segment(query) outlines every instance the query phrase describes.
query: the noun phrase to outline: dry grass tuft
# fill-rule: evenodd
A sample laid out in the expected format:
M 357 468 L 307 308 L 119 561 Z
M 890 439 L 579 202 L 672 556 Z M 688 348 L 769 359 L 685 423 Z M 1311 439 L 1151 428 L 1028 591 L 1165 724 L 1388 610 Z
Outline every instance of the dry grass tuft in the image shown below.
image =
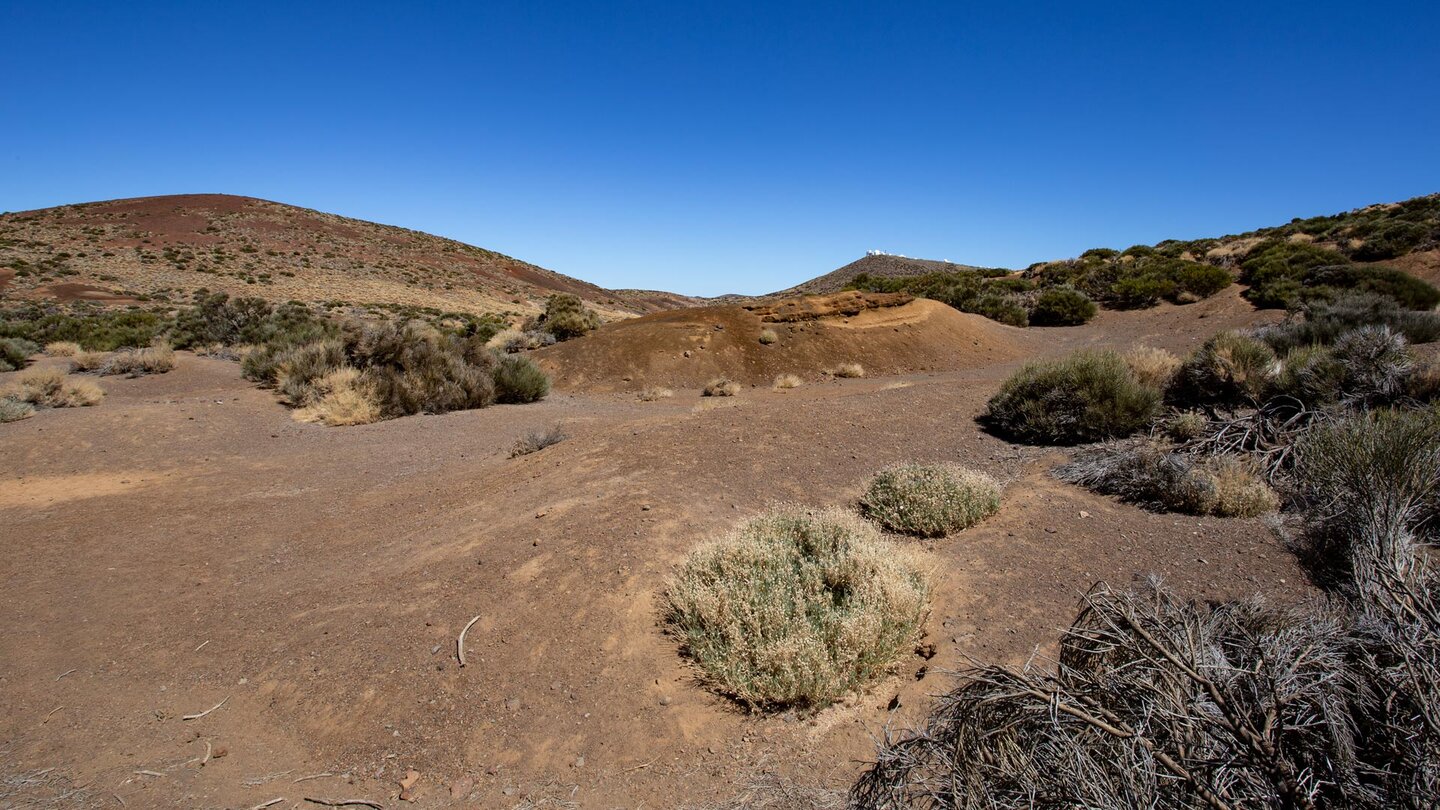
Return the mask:
M 781 374 L 774 379 L 773 388 L 778 390 L 793 389 L 799 387 L 803 384 L 801 378 L 793 374 Z
M 913 647 L 928 611 L 929 579 L 914 551 L 886 542 L 872 525 L 836 507 L 814 512 L 787 505 L 748 521 L 725 538 L 699 547 L 688 558 L 665 590 L 666 623 L 711 684 L 718 690 L 754 708 L 823 707 L 881 675 Z
M 45 345 L 44 352 L 47 356 L 54 357 L 72 357 L 78 354 L 82 351 L 82 347 L 77 343 L 69 341 L 57 341 Z
M 71 356 L 69 367 L 71 372 L 87 372 L 98 371 L 106 364 L 110 353 L 97 351 L 81 351 Z
M 1176 414 L 1166 421 L 1164 426 L 1166 435 L 1178 442 L 1185 442 L 1197 439 L 1204 435 L 1207 429 L 1209 422 L 1205 415 L 1198 411 L 1185 411 Z
M 740 392 L 741 388 L 740 384 L 725 378 L 716 378 L 708 382 L 702 391 L 702 396 L 709 397 L 732 397 L 736 395 Z
M 1218 456 L 1205 465 L 1205 473 L 1209 475 L 1213 482 L 1215 497 L 1211 512 L 1220 517 L 1253 517 L 1275 511 L 1280 507 L 1279 495 L 1260 477 L 1255 465 L 1235 456 Z
M 673 397 L 674 393 L 671 389 L 655 386 L 645 387 L 639 394 L 638 397 L 640 401 L 649 402 Z
M 7 396 L 0 398 L 0 424 L 18 421 L 34 415 L 36 409 L 30 404 Z
M 291 416 L 297 421 L 323 424 L 329 426 L 348 426 L 372 423 L 383 419 L 383 409 L 372 387 L 357 369 L 346 366 L 330 372 L 311 384 L 307 400 L 309 404 L 294 411 Z
M 109 357 L 101 366 L 99 370 L 102 375 L 126 375 L 134 377 L 150 374 L 161 374 L 173 370 L 176 362 L 174 350 L 166 344 L 157 344 L 147 348 L 121 350 Z
M 509 457 L 513 458 L 534 453 L 559 443 L 569 437 L 558 423 L 545 430 L 530 430 L 518 440 L 512 448 Z
M 859 504 L 863 514 L 891 531 L 927 537 L 939 537 L 968 528 L 998 511 L 1001 501 L 999 483 L 986 474 L 950 463 L 924 464 L 902 464 L 882 471 L 872 478 Z
M 1147 385 L 1162 390 L 1166 388 L 1181 365 L 1181 359 L 1167 350 L 1146 346 L 1139 346 L 1126 353 L 1123 358 L 1137 379 Z
M 58 368 L 42 367 L 28 369 L 19 373 L 13 382 L 0 396 L 37 406 L 54 408 L 91 406 L 99 403 L 104 397 L 104 390 L 92 380 L 69 378 Z
M 778 334 L 772 329 L 766 329 L 760 331 L 758 339 L 762 345 L 771 345 L 777 343 L 779 339 Z
M 861 378 L 865 376 L 864 368 L 858 363 L 849 362 L 851 363 L 842 363 L 829 370 L 830 374 L 838 378 Z

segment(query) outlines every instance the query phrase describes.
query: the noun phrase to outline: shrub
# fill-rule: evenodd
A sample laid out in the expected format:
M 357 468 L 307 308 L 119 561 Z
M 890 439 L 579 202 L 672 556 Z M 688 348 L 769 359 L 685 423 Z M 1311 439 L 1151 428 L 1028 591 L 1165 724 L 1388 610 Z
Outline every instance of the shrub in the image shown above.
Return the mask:
M 1179 287 L 1172 279 L 1154 276 L 1134 275 L 1122 278 L 1111 286 L 1110 303 L 1117 308 L 1126 309 L 1143 308 L 1153 306 L 1163 299 L 1174 295 Z
M 348 364 L 344 347 L 338 340 L 329 340 L 289 348 L 280 353 L 275 361 L 273 382 L 282 399 L 294 407 L 302 407 L 312 404 L 317 394 L 315 383 Z
M 1310 406 L 1321 406 L 1339 401 L 1344 392 L 1344 369 L 1328 348 L 1321 346 L 1306 346 L 1293 349 L 1284 357 L 1275 384 L 1276 393 L 1294 398 Z
M 22 371 L 5 391 L 0 392 L 0 396 L 36 406 L 53 408 L 91 406 L 99 403 L 105 394 L 103 390 L 91 380 L 69 378 L 59 369 L 51 367 L 38 367 Z
M 47 356 L 54 357 L 73 357 L 82 351 L 82 347 L 79 344 L 72 341 L 57 341 L 46 344 L 44 348 L 44 352 Z
M 0 424 L 18 421 L 34 415 L 35 411 L 34 406 L 26 402 L 6 396 L 0 398 Z
M 1167 391 L 1169 400 L 1178 405 L 1237 405 L 1261 401 L 1269 390 L 1278 370 L 1278 364 L 1273 350 L 1262 341 L 1239 332 L 1230 331 L 1217 334 L 1208 340 L 1182 363 Z
M 82 350 L 70 358 L 69 365 L 70 372 L 97 372 L 104 367 L 110 356 L 108 352 L 92 351 L 86 351 Z
M 1146 426 L 1159 407 L 1160 391 L 1138 380 L 1120 356 L 1112 351 L 1076 353 L 1057 361 L 1028 364 L 1004 382 L 999 392 L 989 401 L 984 419 L 993 430 L 1027 443 L 1072 444 L 1130 435 Z
M 1097 312 L 1097 308 L 1093 301 L 1081 291 L 1062 286 L 1046 289 L 1037 296 L 1029 314 L 1029 323 L 1033 325 L 1046 326 L 1070 326 L 1084 324 L 1093 318 Z
M 1137 346 L 1126 353 L 1123 357 L 1127 365 L 1139 381 L 1162 391 L 1169 385 L 1181 363 L 1180 359 L 1167 350 L 1146 346 Z
M 1386 325 L 1362 327 L 1344 335 L 1334 344 L 1332 354 L 1342 373 L 1342 390 L 1347 400 L 1368 406 L 1374 406 L 1392 402 L 1405 395 L 1409 380 L 1416 367 L 1415 360 L 1403 335 L 1392 332 Z
M 1347 265 L 1350 260 L 1337 252 L 1306 243 L 1283 240 L 1270 240 L 1252 249 L 1241 264 L 1241 281 L 1251 286 L 1244 294 L 1255 305 L 1264 308 L 1287 307 L 1298 302 L 1290 296 L 1301 291 L 1312 273 L 1319 268 Z M 1290 282 L 1281 286 L 1271 287 L 1281 282 Z
M 1165 424 L 1165 433 L 1173 440 L 1179 442 L 1188 442 L 1199 438 L 1204 435 L 1208 427 L 1209 421 L 1204 414 L 1197 411 L 1185 411 L 1174 414 Z
M 966 310 L 1004 324 L 1022 328 L 1028 326 L 1029 314 L 1021 299 L 1017 295 L 997 294 L 985 294 L 976 299 L 972 306 Z
M 1370 293 L 1384 296 L 1393 300 L 1403 309 L 1422 311 L 1433 310 L 1440 302 L 1440 291 L 1430 284 L 1405 272 L 1391 268 L 1348 265 L 1348 266 L 1320 268 L 1310 274 L 1306 283 L 1313 286 Z
M 673 397 L 674 393 L 671 389 L 655 386 L 651 386 L 643 389 L 638 396 L 639 400 L 647 402 L 656 401 L 660 399 Z
M 745 523 L 727 537 L 698 548 L 687 559 L 665 592 L 665 622 L 713 687 L 753 708 L 821 708 L 882 674 L 914 646 L 927 613 L 928 579 L 917 558 L 905 549 L 883 541 L 874 527 L 838 508 L 814 512 L 784 506 Z
M 23 338 L 39 345 L 62 341 L 75 342 L 88 349 L 108 351 L 127 346 L 143 346 L 151 344 L 165 327 L 163 312 L 133 309 L 123 310 L 98 309 L 89 304 L 73 304 L 63 309 L 33 305 L 0 313 L 0 338 Z
M 549 394 L 551 385 L 549 377 L 528 357 L 509 355 L 498 359 L 494 367 L 493 375 L 495 395 L 495 401 L 505 404 L 520 404 L 538 402 Z
M 701 395 L 705 397 L 728 397 L 737 395 L 741 389 L 740 384 L 725 378 L 716 378 L 711 380 L 703 387 Z
M 122 349 L 110 357 L 101 365 L 99 370 L 102 375 L 126 375 L 134 377 L 150 374 L 166 373 L 174 369 L 176 363 L 174 350 L 163 343 L 151 347 L 136 349 Z
M 11 371 L 22 368 L 27 364 L 30 357 L 40 351 L 40 347 L 31 341 L 19 338 L 0 339 L 0 372 Z
M 865 374 L 865 369 L 858 363 L 849 362 L 842 363 L 830 370 L 830 374 L 839 378 L 862 378 Z
M 292 417 L 297 421 L 320 423 L 329 426 L 349 426 L 373 423 L 383 418 L 384 413 L 371 384 L 358 370 L 348 366 L 342 366 L 328 372 L 308 385 L 305 395 L 306 404 L 293 412 Z
M 540 326 L 560 341 L 582 336 L 600 325 L 600 317 L 591 310 L 585 307 L 583 301 L 576 295 L 561 293 L 548 297 L 545 313 L 540 318 Z
M 801 378 L 793 374 L 781 374 L 776 377 L 773 383 L 773 388 L 778 390 L 793 389 L 801 386 L 802 382 Z
M 1329 301 L 1316 301 L 1303 310 L 1303 317 L 1259 330 L 1256 335 L 1280 353 L 1301 346 L 1331 344 L 1342 335 L 1362 326 L 1384 325 L 1401 334 L 1414 344 L 1428 343 L 1440 338 L 1440 313 L 1411 311 L 1401 308 L 1393 299 L 1372 293 L 1351 292 Z
M 888 530 L 925 537 L 939 537 L 968 528 L 999 510 L 1000 492 L 998 484 L 988 475 L 953 464 L 917 464 L 911 463 L 883 470 L 871 479 L 860 502 L 862 513 Z
M 558 423 L 543 431 L 539 430 L 531 430 L 518 439 L 512 448 L 509 457 L 513 458 L 534 453 L 559 443 L 569 437 Z
M 758 341 L 763 345 L 771 345 L 777 343 L 779 339 L 778 334 L 772 329 L 763 329 L 759 334 Z

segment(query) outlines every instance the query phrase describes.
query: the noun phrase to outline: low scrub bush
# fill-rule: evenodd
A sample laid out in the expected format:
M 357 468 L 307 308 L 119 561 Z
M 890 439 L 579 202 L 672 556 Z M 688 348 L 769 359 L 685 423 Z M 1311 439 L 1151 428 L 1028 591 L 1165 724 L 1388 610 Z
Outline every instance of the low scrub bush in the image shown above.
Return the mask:
M 30 357 L 40 352 L 40 347 L 31 341 L 21 338 L 6 338 L 0 340 L 0 372 L 12 371 L 24 367 L 28 362 Z
M 384 414 L 379 398 L 373 387 L 360 371 L 348 366 L 341 366 L 312 381 L 304 397 L 306 403 L 291 414 L 296 421 L 324 424 L 328 426 L 349 426 L 373 423 L 382 419 Z
M 1286 354 L 1281 363 L 1281 369 L 1276 379 L 1274 389 L 1277 394 L 1294 398 L 1310 406 L 1323 406 L 1338 402 L 1344 394 L 1344 369 L 1329 348 L 1316 345 L 1295 348 Z
M 82 350 L 71 357 L 69 363 L 70 372 L 97 372 L 101 370 L 109 359 L 111 353 L 96 351 L 86 351 Z
M 1038 444 L 1073 444 L 1127 436 L 1147 426 L 1159 407 L 1161 395 L 1159 390 L 1140 381 L 1119 354 L 1107 352 L 1079 352 L 1061 360 L 1028 364 L 1004 382 L 999 392 L 989 401 L 984 421 L 992 430 L 1024 442 Z
M 165 311 L 150 311 L 137 309 L 109 310 L 90 304 L 73 304 L 66 306 L 53 305 L 47 306 L 31 305 L 0 312 L 0 338 L 22 338 L 40 345 L 58 342 L 74 342 L 88 350 L 110 351 L 124 347 L 138 347 L 150 345 L 167 327 Z
M 1071 326 L 1085 324 L 1097 314 L 1097 306 L 1087 295 L 1073 288 L 1061 286 L 1044 290 L 1037 295 L 1029 313 L 1029 324 L 1041 326 Z
M 1198 466 L 1191 456 L 1167 452 L 1147 441 L 1131 445 L 1103 445 L 1081 452 L 1069 463 L 1056 468 L 1054 473 L 1060 480 L 1154 510 L 1199 515 L 1209 514 L 1215 506 L 1217 495 L 1215 481 Z
M 0 424 L 18 421 L 34 415 L 35 409 L 32 404 L 8 396 L 0 397 Z
M 530 430 L 517 440 L 510 451 L 509 458 L 514 458 L 535 453 L 564 441 L 568 436 L 561 425 L 556 424 L 545 430 Z
M 1262 478 L 1255 464 L 1235 456 L 1219 456 L 1207 460 L 1204 465 L 1206 474 L 1213 480 L 1215 500 L 1210 513 L 1222 517 L 1234 517 L 1249 518 L 1276 511 L 1281 504 L 1277 493 Z
M 494 367 L 493 376 L 496 401 L 503 404 L 523 404 L 536 402 L 545 398 L 549 393 L 551 384 L 548 376 L 530 358 L 511 355 L 499 358 Z
M 753 708 L 821 708 L 878 677 L 914 648 L 927 613 L 929 581 L 917 556 L 882 539 L 875 528 L 838 508 L 812 512 L 786 506 L 748 521 L 727 537 L 700 547 L 687 558 L 665 592 L 665 622 L 714 688 Z
M 655 386 L 650 386 L 645 388 L 639 393 L 638 398 L 642 401 L 647 402 L 656 401 L 660 399 L 670 398 L 674 396 L 673 390 L 667 388 Z
M 103 399 L 104 391 L 92 380 L 67 377 L 62 370 L 51 367 L 35 367 L 20 372 L 6 389 L 0 392 L 0 396 L 39 407 L 55 408 L 92 406 L 97 404 Z
M 1404 335 L 1413 344 L 1424 344 L 1440 339 L 1440 313 L 1405 310 L 1389 298 L 1371 293 L 1349 293 L 1332 300 L 1315 302 L 1303 309 L 1298 317 L 1293 317 L 1283 323 L 1261 329 L 1255 334 L 1278 352 L 1285 352 L 1297 347 L 1313 345 L 1330 345 L 1342 335 L 1363 326 L 1386 325 L 1393 331 Z
M 793 374 L 781 374 L 776 377 L 773 383 L 773 389 L 782 390 L 793 389 L 799 387 L 803 384 L 801 378 Z
M 54 357 L 72 357 L 81 352 L 82 348 L 79 344 L 71 341 L 56 341 L 45 345 L 44 352 L 47 356 Z
M 861 378 L 865 376 L 865 371 L 862 365 L 852 362 L 837 364 L 829 373 L 833 376 L 839 378 Z
M 1208 405 L 1234 406 L 1261 402 L 1270 390 L 1279 367 L 1274 351 L 1261 340 L 1239 332 L 1230 331 L 1220 333 L 1209 339 L 1180 365 L 1167 391 L 1167 398 L 1175 404 L 1185 406 Z
M 983 295 L 976 299 L 969 311 L 1006 325 L 1023 328 L 1029 325 L 1029 313 L 1020 297 L 1013 294 L 992 293 Z
M 1173 414 L 1164 424 L 1165 433 L 1168 437 L 1177 442 L 1188 442 L 1199 438 L 1205 434 L 1209 425 L 1209 421 L 1203 413 L 1196 411 L 1184 411 Z
M 701 395 L 704 397 L 728 397 L 737 395 L 741 389 L 740 384 L 725 378 L 716 378 L 709 381 L 702 390 Z
M 170 372 L 175 366 L 176 362 L 174 350 L 162 343 L 151 347 L 119 350 L 105 360 L 99 367 L 99 372 L 103 375 L 126 375 L 134 377 L 150 374 L 160 374 Z
M 1405 395 L 1410 378 L 1416 368 L 1416 361 L 1403 335 L 1391 331 L 1386 325 L 1361 327 L 1340 337 L 1333 346 L 1332 354 L 1342 373 L 1342 389 L 1346 400 L 1369 407 L 1391 403 Z
M 539 327 L 561 341 L 581 336 L 597 328 L 601 323 L 600 318 L 596 313 L 584 306 L 582 299 L 572 294 L 561 293 L 548 297 L 545 312 L 539 320 Z
M 762 345 L 771 345 L 777 343 L 779 339 L 778 334 L 772 329 L 764 329 L 759 333 L 758 340 Z
M 861 513 L 890 531 L 924 537 L 939 537 L 966 529 L 998 511 L 1000 504 L 1000 490 L 996 481 L 988 475 L 953 464 L 911 464 L 892 467 L 875 474 L 860 501 Z

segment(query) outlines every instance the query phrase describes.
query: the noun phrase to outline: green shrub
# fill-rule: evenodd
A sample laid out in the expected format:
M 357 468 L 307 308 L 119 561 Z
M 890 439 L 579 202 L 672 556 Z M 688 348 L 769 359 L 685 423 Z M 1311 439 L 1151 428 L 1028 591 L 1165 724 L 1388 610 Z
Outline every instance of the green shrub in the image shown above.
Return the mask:
M 921 563 L 907 550 L 884 541 L 871 525 L 838 509 L 811 512 L 785 506 L 747 522 L 724 539 L 702 546 L 690 555 L 665 591 L 665 622 L 711 685 L 750 707 L 768 709 L 794 706 L 806 709 L 823 707 L 876 678 L 914 647 L 927 613 L 929 585 Z
M 586 307 L 580 297 L 570 294 L 563 293 L 550 296 L 547 300 L 546 310 L 540 320 L 541 327 L 559 340 L 566 340 L 586 334 L 600 325 L 600 319 L 598 315 Z
M 1277 394 L 1293 397 L 1310 406 L 1321 406 L 1338 402 L 1344 394 L 1344 369 L 1328 348 L 1321 346 L 1303 346 L 1294 349 L 1284 356 L 1274 389 Z
M 993 294 L 985 294 L 974 301 L 973 308 L 969 311 L 1004 324 L 1022 328 L 1028 326 L 1028 312 L 1019 298 L 1013 295 Z
M 1405 310 L 1391 297 L 1363 292 L 1348 292 L 1330 301 L 1318 301 L 1308 305 L 1299 318 L 1292 318 L 1284 323 L 1260 329 L 1256 334 L 1279 353 L 1298 347 L 1310 345 L 1331 345 L 1343 334 L 1368 325 L 1385 325 L 1416 345 L 1440 340 L 1440 313 Z
M 89 350 L 110 351 L 124 347 L 141 347 L 151 345 L 165 328 L 166 320 L 162 313 L 135 309 L 109 310 L 99 308 L 92 304 L 80 303 L 63 307 L 56 305 L 45 307 L 30 305 L 0 312 L 0 338 L 20 337 L 42 345 L 57 342 L 74 342 Z
M 8 397 L 0 397 L 0 424 L 22 420 L 34 415 L 35 407 L 29 403 L 14 398 Z
M 1287 293 L 1297 289 L 1319 268 L 1349 265 L 1349 260 L 1340 253 L 1307 243 L 1281 240 L 1272 240 L 1253 247 L 1241 264 L 1241 281 L 1251 286 L 1244 295 L 1258 306 L 1270 308 L 1293 305 L 1295 301 L 1287 299 L 1277 291 L 1282 289 Z M 1271 285 L 1285 281 L 1292 282 L 1282 288 L 1268 289 Z
M 339 340 L 327 340 L 281 350 L 275 359 L 273 383 L 281 397 L 289 404 L 295 407 L 301 407 L 312 404 L 314 383 L 347 364 L 345 348 Z
M 1209 514 L 1217 503 L 1216 483 L 1187 455 L 1166 452 L 1153 444 L 1143 442 L 1128 446 L 1104 445 L 1083 451 L 1070 462 L 1055 469 L 1054 474 L 1061 480 L 1152 509 L 1198 515 Z
M 1091 299 L 1080 291 L 1067 287 L 1054 287 L 1042 291 L 1036 298 L 1029 315 L 1029 322 L 1034 325 L 1047 326 L 1070 326 L 1084 324 L 1094 317 L 1097 312 L 1097 307 Z
M 1109 303 L 1118 308 L 1125 309 L 1143 308 L 1153 306 L 1163 299 L 1177 294 L 1178 286 L 1174 280 L 1158 276 L 1140 275 L 1131 275 L 1120 279 L 1111 286 Z
M 1434 309 L 1440 302 L 1440 289 L 1412 275 L 1392 268 L 1349 265 L 1349 266 L 1319 268 L 1310 274 L 1306 281 L 1308 285 L 1344 291 L 1349 290 L 1383 295 L 1393 300 L 1403 309 L 1426 311 Z
M 889 530 L 924 537 L 939 537 L 966 529 L 998 511 L 1000 504 L 999 485 L 988 475 L 953 464 L 912 464 L 895 466 L 877 473 L 870 481 L 860 502 L 862 514 Z
M 538 401 L 547 396 L 550 390 L 550 379 L 530 358 L 516 355 L 506 355 L 497 360 L 493 375 L 497 402 L 509 404 L 529 403 Z
M 1362 327 L 1344 335 L 1334 344 L 1332 354 L 1342 371 L 1342 389 L 1347 399 L 1368 407 L 1391 403 L 1405 395 L 1410 377 L 1416 369 L 1416 361 L 1403 335 L 1392 332 L 1386 325 Z
M 1273 350 L 1261 340 L 1239 332 L 1229 331 L 1213 336 L 1183 362 L 1172 380 L 1167 392 L 1168 401 L 1181 406 L 1256 404 L 1268 394 L 1278 369 L 1278 363 Z
M 22 368 L 27 364 L 30 357 L 41 352 L 40 345 L 22 338 L 5 338 L 0 340 L 0 372 L 11 371 Z
M 1161 395 L 1158 390 L 1139 381 L 1124 360 L 1116 352 L 1079 352 L 1061 360 L 1029 364 L 1005 381 L 1000 390 L 988 403 L 985 422 L 999 433 L 1030 443 L 1072 444 L 1130 435 L 1146 426 L 1158 409 Z

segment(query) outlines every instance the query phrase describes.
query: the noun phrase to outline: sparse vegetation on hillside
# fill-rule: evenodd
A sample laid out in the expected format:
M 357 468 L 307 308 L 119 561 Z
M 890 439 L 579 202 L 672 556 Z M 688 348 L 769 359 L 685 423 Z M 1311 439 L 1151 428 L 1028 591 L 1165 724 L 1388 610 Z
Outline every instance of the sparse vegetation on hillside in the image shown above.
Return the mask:
M 683 644 L 683 650 L 715 688 L 752 708 L 822 708 L 883 673 L 914 647 L 928 609 L 929 588 L 924 568 L 910 552 L 885 541 L 871 525 L 840 509 L 810 511 L 788 506 L 750 520 L 728 536 L 694 550 L 665 590 L 666 624 Z
M 1028 322 L 1028 311 L 1022 295 L 1034 286 L 1004 270 L 975 269 L 933 273 L 906 277 L 877 277 L 862 273 L 854 278 L 844 289 L 890 293 L 901 292 L 942 302 L 961 311 L 981 315 L 1006 324 L 1024 327 Z
M 1248 253 L 1241 265 L 1241 280 L 1250 286 L 1245 296 L 1260 308 L 1296 307 L 1309 302 L 1330 300 L 1347 291 L 1371 293 L 1388 297 L 1404 310 L 1432 310 L 1440 301 L 1440 290 L 1421 280 L 1395 269 L 1351 264 L 1349 259 L 1339 252 L 1304 242 L 1272 241 L 1258 245 Z
M 166 320 L 165 309 L 140 309 L 108 310 L 85 304 L 45 307 L 31 304 L 0 310 L 0 338 L 20 338 L 42 345 L 57 342 L 73 342 L 88 350 L 112 351 L 118 348 L 148 346 L 165 330 Z
M 939 537 L 966 529 L 998 511 L 1001 502 L 998 483 L 988 475 L 953 464 L 902 464 L 879 472 L 871 479 L 860 501 L 861 513 L 891 531 L 925 537 Z
M 1128 436 L 1147 426 L 1159 407 L 1162 392 L 1140 380 L 1121 356 L 1113 352 L 1080 352 L 1060 360 L 1028 364 L 1004 382 L 1000 390 L 988 403 L 985 421 L 993 431 L 1028 443 L 1053 444 L 1072 444 Z
M 597 328 L 601 322 L 599 315 L 587 308 L 579 297 L 571 294 L 556 294 L 549 297 L 544 314 L 538 320 L 538 327 L 561 341 L 581 336 Z

